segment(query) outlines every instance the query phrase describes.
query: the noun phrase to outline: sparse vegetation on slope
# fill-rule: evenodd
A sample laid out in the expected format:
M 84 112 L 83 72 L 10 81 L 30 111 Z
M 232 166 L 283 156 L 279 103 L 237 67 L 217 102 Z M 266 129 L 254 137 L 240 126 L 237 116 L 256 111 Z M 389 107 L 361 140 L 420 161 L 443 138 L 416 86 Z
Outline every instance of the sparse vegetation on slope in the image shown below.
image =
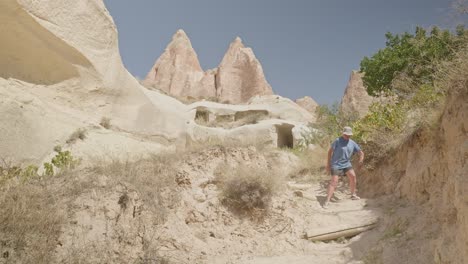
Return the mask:
M 179 161 L 180 156 L 168 154 L 167 155 L 153 156 L 150 158 L 142 159 L 135 161 L 124 161 L 116 159 L 109 162 L 98 162 L 92 169 L 96 174 L 106 176 L 112 179 L 114 184 L 124 183 L 129 188 L 137 190 L 144 203 L 150 207 L 159 223 L 163 223 L 167 216 L 167 211 L 176 207 L 180 199 L 177 189 L 177 172 L 176 165 Z M 124 207 L 126 198 L 122 195 L 120 202 Z
M 55 248 L 56 248 L 62 225 L 66 219 L 61 211 L 57 206 L 57 201 L 66 198 L 58 194 L 60 191 L 53 189 L 59 187 L 50 185 L 50 179 L 33 180 L 23 184 L 18 184 L 1 190 L 0 195 L 0 248 L 2 256 L 7 262 L 10 260 L 15 263 L 51 263 L 52 257 Z
M 75 130 L 70 136 L 67 140 L 66 142 L 67 144 L 71 144 L 75 143 L 78 139 L 80 140 L 84 140 L 86 137 L 86 129 L 82 128 L 78 128 L 80 129 Z
M 260 220 L 267 215 L 270 208 L 271 200 L 277 189 L 280 182 L 281 176 L 276 174 L 273 170 L 263 168 L 253 165 L 249 166 L 241 165 L 234 167 L 222 163 L 215 171 L 217 185 L 220 189 L 220 201 L 235 213 L 243 217 L 249 217 L 254 220 Z
M 430 261 L 437 263 L 465 263 L 468 258 L 465 242 L 468 236 L 464 223 L 468 216 L 466 206 L 462 201 L 466 201 L 462 189 L 466 189 L 466 181 L 462 181 L 465 169 L 462 156 L 466 153 L 466 103 L 468 92 L 468 45 L 464 44 L 450 59 L 439 63 L 430 77 L 432 83 L 416 86 L 411 83 L 400 83 L 410 88 L 411 96 L 399 97 L 396 105 L 403 110 L 401 127 L 398 133 L 387 129 L 382 131 L 379 144 L 375 130 L 370 130 L 365 147 L 375 152 L 368 151 L 369 156 L 377 161 L 362 172 L 361 191 L 370 196 L 397 193 L 397 198 L 408 202 L 414 212 L 409 222 L 404 210 L 398 210 L 390 216 L 392 220 L 382 234 L 382 239 L 371 251 L 383 252 L 384 258 L 379 257 L 383 263 L 400 263 L 404 260 L 410 263 L 426 263 Z M 357 131 L 371 124 L 369 116 L 372 112 L 367 117 L 357 122 Z M 419 250 L 420 254 L 414 255 L 414 249 Z M 379 124 L 376 128 L 385 127 Z M 385 139 L 391 137 L 391 141 Z M 396 255 L 400 258 L 392 257 Z

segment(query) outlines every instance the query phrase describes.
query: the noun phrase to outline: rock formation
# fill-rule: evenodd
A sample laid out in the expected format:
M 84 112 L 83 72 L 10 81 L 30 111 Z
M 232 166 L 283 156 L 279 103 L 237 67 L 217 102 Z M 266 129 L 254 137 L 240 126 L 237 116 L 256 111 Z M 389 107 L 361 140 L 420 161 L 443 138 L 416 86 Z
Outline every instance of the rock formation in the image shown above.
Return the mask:
M 180 98 L 192 97 L 197 99 L 204 98 L 215 98 L 219 101 L 233 103 L 245 103 L 252 97 L 256 95 L 270 95 L 274 93 L 266 80 L 260 63 L 256 58 L 252 50 L 244 46 L 240 38 L 236 38 L 231 44 L 221 63 L 218 68 L 204 72 L 199 63 L 196 53 L 192 47 L 191 43 L 184 31 L 179 30 L 173 37 L 171 42 L 152 68 L 143 82 L 146 87 L 159 89 L 173 96 Z
M 88 0 L 70 2 L 65 0 L 50 1 L 14 0 L 2 0 L 0 4 L 0 30 L 2 37 L 0 46 L 0 156 L 9 159 L 16 163 L 25 162 L 34 162 L 39 163 L 51 153 L 56 145 L 65 145 L 67 140 L 73 132 L 80 128 L 87 128 L 87 141 L 81 141 L 73 146 L 73 153 L 79 155 L 81 145 L 94 155 L 100 149 L 112 154 L 119 144 L 124 151 L 137 151 L 131 146 L 135 143 L 142 146 L 140 138 L 146 138 L 161 146 L 167 146 L 169 142 L 173 143 L 182 138 L 179 133 L 185 133 L 187 116 L 183 104 L 169 97 L 143 89 L 124 67 L 119 53 L 116 27 L 102 1 Z M 103 117 L 110 118 L 115 131 L 100 131 L 98 124 Z
M 147 75 L 143 83 L 148 87 L 156 88 L 162 90 L 171 95 L 179 97 L 185 96 L 189 96 L 197 98 L 202 97 L 211 97 L 215 96 L 214 76 L 210 72 L 204 73 L 201 67 L 197 56 L 186 33 L 182 30 L 178 30 L 165 50 Z
M 297 99 L 295 100 L 296 104 L 297 104 L 311 113 L 315 114 L 317 109 L 318 106 L 319 108 L 319 104 L 312 98 L 308 96 L 305 96 L 305 97 Z
M 273 94 L 271 87 L 267 82 L 265 78 L 261 64 L 256 58 L 252 50 L 244 46 L 241 39 L 238 37 L 232 42 L 221 63 L 218 68 L 218 72 L 216 76 L 216 80 L 217 96 L 221 102 L 238 103 L 246 102 L 252 97 L 256 95 L 269 95 Z
M 362 78 L 363 74 L 356 71 L 352 71 L 351 75 L 349 80 L 343 97 L 341 103 L 340 108 L 343 112 L 350 113 L 357 113 L 361 117 L 365 115 L 368 111 L 369 106 L 373 103 L 373 98 L 367 93 L 366 89 L 363 84 Z
M 86 159 L 98 156 L 130 158 L 134 156 L 185 147 L 188 141 L 216 138 L 221 140 L 225 138 L 242 140 L 254 134 L 273 144 L 278 141 L 277 127 L 295 120 L 296 127 L 313 118 L 309 113 L 292 102 L 276 99 L 254 103 L 253 110 L 273 113 L 266 118 L 278 120 L 270 123 L 249 124 L 248 128 L 226 130 L 199 126 L 194 122 L 196 111 L 173 98 L 141 86 L 124 67 L 119 53 L 116 27 L 102 1 L 85 0 L 71 4 L 67 0 L 47 1 L 17 0 L 0 0 L 0 30 L 2 39 L 0 46 L 0 158 L 6 158 L 16 164 L 41 164 L 55 154 L 53 150 L 56 145 L 72 151 L 74 156 Z M 245 102 L 254 94 L 273 93 L 264 78 L 260 65 L 250 49 L 244 47 L 239 38 L 234 42 L 219 69 L 203 71 L 184 31 L 178 31 L 165 53 L 152 71 L 157 85 L 169 87 L 167 91 L 191 96 L 214 97 L 219 93 L 222 99 L 234 102 Z M 69 138 L 78 130 L 86 130 L 86 139 L 70 143 Z M 110 125 L 105 129 L 99 125 L 102 119 L 110 120 Z M 217 91 L 217 82 L 223 89 Z M 235 67 L 242 67 L 238 72 Z

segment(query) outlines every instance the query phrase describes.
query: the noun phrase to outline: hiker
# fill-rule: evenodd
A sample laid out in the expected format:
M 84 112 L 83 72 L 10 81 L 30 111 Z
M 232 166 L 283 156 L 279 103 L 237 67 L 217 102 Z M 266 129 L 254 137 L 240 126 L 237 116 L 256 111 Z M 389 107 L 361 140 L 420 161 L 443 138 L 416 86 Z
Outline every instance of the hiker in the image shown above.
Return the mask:
M 359 145 L 350 138 L 353 135 L 351 127 L 346 126 L 343 130 L 342 135 L 333 142 L 328 152 L 328 156 L 326 168 L 327 168 L 327 173 L 330 173 L 331 179 L 328 188 L 327 198 L 323 205 L 323 208 L 328 208 L 330 200 L 338 183 L 339 176 L 343 176 L 347 175 L 349 179 L 350 190 L 351 194 L 351 199 L 359 201 L 360 197 L 356 195 L 356 175 L 351 163 L 351 158 L 354 153 L 359 153 L 359 164 L 362 165 L 364 158 L 364 154 Z

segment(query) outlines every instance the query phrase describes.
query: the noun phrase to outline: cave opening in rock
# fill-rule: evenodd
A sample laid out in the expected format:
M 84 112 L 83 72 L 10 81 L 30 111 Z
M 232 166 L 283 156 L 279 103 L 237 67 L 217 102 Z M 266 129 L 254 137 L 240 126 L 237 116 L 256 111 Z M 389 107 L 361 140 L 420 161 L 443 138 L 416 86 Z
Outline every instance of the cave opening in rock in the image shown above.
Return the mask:
M 240 111 L 235 113 L 234 120 L 237 121 L 241 120 L 242 119 L 251 119 L 257 121 L 265 119 L 269 116 L 269 112 L 266 110 L 248 110 L 246 111 Z
M 293 148 L 294 146 L 294 142 L 293 137 L 292 130 L 295 126 L 288 124 L 283 124 L 279 125 L 276 125 L 277 139 L 277 147 L 280 148 Z
M 195 116 L 195 121 L 200 121 L 205 123 L 209 122 L 209 112 L 207 110 L 197 109 Z

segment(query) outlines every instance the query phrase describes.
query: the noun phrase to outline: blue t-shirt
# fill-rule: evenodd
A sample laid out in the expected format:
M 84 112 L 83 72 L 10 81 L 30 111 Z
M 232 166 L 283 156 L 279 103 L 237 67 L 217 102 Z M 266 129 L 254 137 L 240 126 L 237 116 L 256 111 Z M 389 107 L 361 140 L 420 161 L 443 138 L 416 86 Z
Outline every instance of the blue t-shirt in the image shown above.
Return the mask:
M 342 169 L 351 167 L 351 156 L 355 153 L 361 151 L 361 149 L 358 144 L 351 139 L 347 140 L 342 137 L 338 137 L 332 144 L 331 147 L 333 152 L 331 160 L 331 168 L 336 170 L 337 169 Z

